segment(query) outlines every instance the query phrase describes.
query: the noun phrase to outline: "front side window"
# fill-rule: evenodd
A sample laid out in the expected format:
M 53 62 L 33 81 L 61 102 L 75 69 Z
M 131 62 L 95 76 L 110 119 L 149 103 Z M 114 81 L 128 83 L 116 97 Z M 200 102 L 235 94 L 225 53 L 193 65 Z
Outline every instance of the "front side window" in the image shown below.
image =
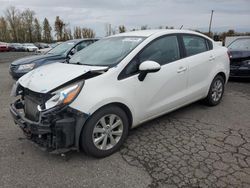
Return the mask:
M 84 41 L 82 42 L 77 45 L 76 46 L 75 48 L 77 52 L 81 50 L 86 47 L 92 43 L 94 42 L 91 41 Z
M 139 65 L 143 62 L 149 60 L 154 61 L 162 65 L 175 61 L 179 59 L 180 59 L 180 55 L 177 37 L 173 35 L 174 36 L 167 36 L 160 38 L 156 40 L 151 43 L 146 47 L 134 58 L 126 68 L 125 70 L 125 74 L 127 75 L 131 75 L 136 73 L 139 69 Z
M 96 42 L 84 49 L 77 53 L 71 58 L 69 62 L 73 64 L 80 64 L 94 66 L 109 66 L 109 67 L 113 66 L 117 64 L 125 57 L 144 40 L 144 37 L 129 37 L 131 36 L 125 37 L 126 36 L 122 37 L 113 37 L 105 38 Z
M 198 36 L 190 35 L 183 35 L 183 39 L 184 45 L 186 52 L 186 56 L 190 56 L 198 54 L 203 52 L 208 51 L 208 47 L 207 44 L 206 39 L 203 38 Z
M 250 38 L 246 39 L 237 39 L 228 46 L 229 49 L 232 50 L 238 50 L 249 51 L 250 49 Z

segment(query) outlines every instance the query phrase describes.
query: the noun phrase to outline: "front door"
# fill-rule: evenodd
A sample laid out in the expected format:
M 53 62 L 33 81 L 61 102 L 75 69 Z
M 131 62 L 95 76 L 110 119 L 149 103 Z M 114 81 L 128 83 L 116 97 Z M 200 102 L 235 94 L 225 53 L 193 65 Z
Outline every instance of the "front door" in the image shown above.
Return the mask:
M 139 117 L 139 123 L 164 113 L 180 105 L 184 102 L 186 93 L 187 83 L 188 67 L 184 60 L 181 57 L 178 43 L 177 36 L 173 35 L 166 35 L 168 36 L 161 37 L 157 39 L 152 42 L 139 53 L 130 63 L 125 69 L 124 74 L 128 75 L 121 81 L 133 90 L 134 94 L 133 96 L 136 116 Z M 139 81 L 138 78 L 139 70 L 138 72 L 139 64 L 147 60 L 155 61 L 160 64 L 161 68 L 158 72 L 152 73 L 148 73 L 146 77 L 143 81 Z

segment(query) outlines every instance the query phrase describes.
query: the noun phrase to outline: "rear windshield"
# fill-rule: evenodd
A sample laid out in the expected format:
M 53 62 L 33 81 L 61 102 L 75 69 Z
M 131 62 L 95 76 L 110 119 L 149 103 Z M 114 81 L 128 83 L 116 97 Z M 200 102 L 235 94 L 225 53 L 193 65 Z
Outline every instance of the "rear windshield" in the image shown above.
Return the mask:
M 238 39 L 231 43 L 228 47 L 230 50 L 237 50 L 246 51 L 250 51 L 250 38 L 246 39 Z

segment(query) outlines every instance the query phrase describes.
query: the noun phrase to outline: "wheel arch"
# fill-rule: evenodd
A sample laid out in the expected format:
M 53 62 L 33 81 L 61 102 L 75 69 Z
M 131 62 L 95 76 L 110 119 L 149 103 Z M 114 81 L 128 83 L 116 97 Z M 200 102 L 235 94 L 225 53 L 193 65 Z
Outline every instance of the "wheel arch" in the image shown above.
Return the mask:
M 225 73 L 221 71 L 222 72 L 217 73 L 214 78 L 219 75 L 223 77 L 224 81 L 225 84 L 227 79 L 227 78 Z
M 80 147 L 80 140 L 81 136 L 84 126 L 87 122 L 91 116 L 92 115 L 103 108 L 109 106 L 117 106 L 123 110 L 126 114 L 128 118 L 129 124 L 129 128 L 131 128 L 133 124 L 133 116 L 131 111 L 128 106 L 120 102 L 113 102 L 106 104 L 100 107 L 93 112 L 93 113 L 86 116 L 84 117 L 86 118 L 81 124 L 76 127 L 75 133 L 76 137 L 75 140 L 76 146 L 79 151 Z
M 204 99 L 208 94 L 209 90 L 213 80 L 214 80 L 215 77 L 219 75 L 223 77 L 225 85 L 227 82 L 228 77 L 226 76 L 227 74 L 222 70 L 219 71 L 213 74 L 212 75 L 209 79 L 209 85 L 207 85 L 206 92 L 204 94 Z
M 123 103 L 119 102 L 110 102 L 112 103 L 108 103 L 102 106 L 95 110 L 92 114 L 93 114 L 99 110 L 100 110 L 105 107 L 115 105 L 113 106 L 117 106 L 123 110 L 126 114 L 128 118 L 129 122 L 129 127 L 131 127 L 133 123 L 133 118 L 132 113 L 128 106 Z

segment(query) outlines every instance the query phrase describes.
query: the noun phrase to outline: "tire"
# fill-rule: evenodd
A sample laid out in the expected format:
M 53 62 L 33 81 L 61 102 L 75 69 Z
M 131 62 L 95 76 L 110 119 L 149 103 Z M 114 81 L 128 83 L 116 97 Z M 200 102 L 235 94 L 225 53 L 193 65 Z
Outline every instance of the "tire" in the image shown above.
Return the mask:
M 207 96 L 204 100 L 205 104 L 209 106 L 214 106 L 218 105 L 221 101 L 224 93 L 225 80 L 224 79 L 221 75 L 217 75 L 213 80 L 210 86 L 210 88 Z
M 80 143 L 81 147 L 86 153 L 86 154 L 90 155 L 94 157 L 101 158 L 106 157 L 112 154 L 118 150 L 124 142 L 128 135 L 129 123 L 128 118 L 125 112 L 120 108 L 114 105 L 110 105 L 102 108 L 93 114 L 90 118 L 85 124 L 81 134 Z M 114 129 L 111 128 L 113 124 Z M 95 134 L 94 132 L 95 129 Z

